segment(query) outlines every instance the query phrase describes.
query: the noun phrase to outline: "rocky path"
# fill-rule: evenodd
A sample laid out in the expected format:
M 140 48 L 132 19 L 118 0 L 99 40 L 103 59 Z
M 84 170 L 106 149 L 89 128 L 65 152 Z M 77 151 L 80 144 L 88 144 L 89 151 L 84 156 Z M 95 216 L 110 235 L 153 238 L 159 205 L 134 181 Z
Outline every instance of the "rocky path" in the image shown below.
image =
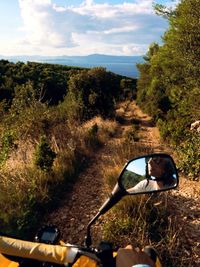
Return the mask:
M 87 224 L 97 212 L 99 208 L 107 197 L 109 195 L 105 191 L 105 187 L 102 175 L 103 166 L 108 163 L 116 146 L 123 140 L 124 133 L 131 127 L 133 119 L 138 119 L 140 127 L 139 130 L 140 142 L 151 147 L 153 152 L 166 152 L 172 154 L 169 147 L 167 147 L 161 144 L 159 132 L 157 128 L 153 125 L 150 117 L 142 112 L 134 101 L 124 107 L 125 104 L 122 105 L 123 109 L 122 115 L 126 123 L 119 126 L 116 135 L 108 140 L 106 144 L 96 152 L 87 169 L 81 173 L 76 183 L 73 187 L 73 192 L 68 192 L 65 196 L 61 207 L 48 216 L 47 221 L 57 226 L 61 231 L 63 240 L 73 244 L 83 244 Z M 196 258 L 197 263 L 200 255 L 199 247 L 200 235 L 200 203 L 199 199 L 200 187 L 196 182 L 187 181 L 183 176 L 180 183 L 179 190 L 173 192 L 171 196 L 172 210 L 177 217 L 177 224 L 180 224 L 180 230 L 181 242 L 183 242 L 186 250 L 189 250 L 185 253 L 190 253 L 191 258 Z M 101 238 L 101 227 L 98 223 L 94 228 L 96 241 Z

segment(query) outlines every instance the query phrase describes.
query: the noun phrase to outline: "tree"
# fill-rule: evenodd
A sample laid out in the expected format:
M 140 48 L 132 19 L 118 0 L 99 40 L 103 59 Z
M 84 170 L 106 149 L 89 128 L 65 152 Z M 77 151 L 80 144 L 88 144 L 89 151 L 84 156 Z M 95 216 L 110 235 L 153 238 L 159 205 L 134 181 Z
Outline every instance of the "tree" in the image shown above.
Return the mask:
M 157 3 L 153 4 L 154 9 L 156 14 L 162 16 L 167 19 L 169 19 L 174 16 L 176 15 L 176 10 L 172 8 L 173 7 L 168 8 L 165 6 L 161 4 L 155 4 Z
M 192 138 L 193 142 L 196 137 L 189 131 L 190 125 L 195 119 L 199 119 L 200 113 L 200 62 L 199 58 L 200 52 L 200 0 L 182 0 L 172 12 L 166 13 L 164 8 L 159 5 L 160 14 L 165 14 L 169 22 L 169 28 L 163 36 L 163 45 L 159 47 L 150 47 L 146 57 L 146 63 L 138 65 L 140 73 L 140 78 L 138 82 L 138 89 L 137 100 L 140 106 L 144 106 L 146 110 L 151 114 L 158 123 L 160 127 L 162 135 L 179 148 L 179 154 L 183 148 L 184 152 L 186 147 L 190 147 L 190 151 L 195 158 L 193 162 L 197 160 L 196 153 L 191 152 L 195 147 L 187 146 Z M 188 163 L 186 158 L 184 165 Z
M 135 98 L 136 96 L 136 80 L 132 79 L 125 78 L 121 79 L 120 84 L 121 89 L 123 90 L 123 94 L 126 99 L 128 96 L 132 98 Z
M 104 116 L 110 116 L 114 111 L 114 99 L 117 99 L 120 94 L 120 80 L 117 75 L 106 71 L 104 68 L 94 68 L 90 70 L 85 70 L 78 73 L 70 77 L 68 85 L 68 93 L 67 100 L 69 95 L 70 96 L 77 99 L 81 103 L 83 119 L 87 119 L 90 118 L 98 114 Z

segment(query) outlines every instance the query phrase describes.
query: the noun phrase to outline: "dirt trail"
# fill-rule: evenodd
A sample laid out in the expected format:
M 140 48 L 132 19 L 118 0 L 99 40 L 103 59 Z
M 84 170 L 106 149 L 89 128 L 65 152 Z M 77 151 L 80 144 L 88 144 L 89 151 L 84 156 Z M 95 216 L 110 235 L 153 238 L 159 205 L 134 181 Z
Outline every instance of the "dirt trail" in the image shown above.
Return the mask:
M 164 148 L 161 143 L 159 131 L 157 127 L 155 127 L 152 121 L 151 117 L 143 113 L 139 107 L 137 106 L 135 102 L 131 102 L 130 106 L 131 108 L 132 111 L 133 109 L 134 116 L 138 121 L 139 119 L 140 131 L 139 129 L 140 135 L 140 143 L 144 143 L 144 145 L 148 145 L 154 149 L 152 150 L 159 152 L 164 150 Z
M 58 226 L 61 231 L 63 239 L 70 243 L 83 244 L 84 237 L 86 232 L 86 227 L 88 223 L 97 212 L 99 208 L 107 197 L 101 174 L 102 166 L 107 163 L 112 156 L 113 151 L 115 151 L 115 146 L 122 142 L 124 134 L 132 125 L 132 120 L 135 119 L 139 122 L 140 127 L 139 131 L 140 141 L 141 142 L 152 147 L 153 151 L 158 152 L 166 152 L 170 153 L 170 148 L 161 144 L 159 132 L 157 128 L 153 125 L 150 117 L 141 111 L 134 101 L 130 103 L 124 108 L 124 102 L 120 109 L 125 110 L 122 115 L 125 121 L 125 123 L 119 126 L 115 137 L 110 138 L 106 144 L 101 148 L 97 152 L 94 156 L 87 169 L 81 173 L 76 183 L 73 187 L 73 192 L 68 192 L 65 196 L 61 207 L 48 216 L 47 220 L 48 222 Z M 197 258 L 199 253 L 200 228 L 199 211 L 200 204 L 199 199 L 199 189 L 197 189 L 195 182 L 190 182 L 183 178 L 180 184 L 179 190 L 173 193 L 173 205 L 172 210 L 177 216 L 177 222 L 180 223 L 180 228 L 182 231 L 183 239 L 186 245 L 190 248 L 189 251 L 193 250 L 191 257 L 192 256 Z M 96 227 L 95 234 L 99 233 L 100 238 L 100 227 L 97 223 Z M 94 236 L 98 240 L 99 238 Z

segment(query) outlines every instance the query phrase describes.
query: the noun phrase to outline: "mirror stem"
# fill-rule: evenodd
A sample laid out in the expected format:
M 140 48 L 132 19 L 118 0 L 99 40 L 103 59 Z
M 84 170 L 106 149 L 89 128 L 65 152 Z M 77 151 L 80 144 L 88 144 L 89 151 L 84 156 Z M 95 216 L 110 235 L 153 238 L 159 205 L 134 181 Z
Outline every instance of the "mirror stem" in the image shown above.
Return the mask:
M 106 200 L 99 210 L 99 211 L 95 216 L 89 223 L 87 227 L 87 234 L 85 238 L 85 244 L 88 248 L 91 246 L 92 242 L 90 230 L 91 229 L 91 225 L 95 223 L 95 222 L 99 217 L 105 213 L 115 205 L 126 193 L 116 184 L 116 185 L 112 192 L 110 197 Z
M 85 239 L 85 244 L 88 249 L 90 247 L 92 243 L 91 232 L 90 234 L 91 225 L 95 223 L 96 220 L 100 217 L 101 213 L 99 211 L 95 216 L 89 223 L 87 226 L 87 233 Z

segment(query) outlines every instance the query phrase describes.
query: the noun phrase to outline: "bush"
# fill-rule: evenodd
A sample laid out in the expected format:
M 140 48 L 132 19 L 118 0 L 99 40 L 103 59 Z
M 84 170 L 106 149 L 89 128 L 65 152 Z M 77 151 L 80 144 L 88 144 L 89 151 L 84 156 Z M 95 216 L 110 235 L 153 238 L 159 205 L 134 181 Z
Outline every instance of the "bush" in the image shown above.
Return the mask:
M 179 163 L 180 169 L 186 173 L 191 179 L 195 180 L 199 180 L 200 178 L 200 137 L 199 133 L 193 133 L 187 136 L 187 140 L 178 147 L 177 148 L 177 153 L 179 156 Z
M 12 132 L 8 131 L 6 132 L 5 132 L 2 138 L 1 143 L 0 161 L 0 166 L 2 167 L 4 163 L 5 163 L 8 158 L 10 150 L 15 146 L 14 143 L 14 134 Z
M 48 171 L 52 169 L 53 164 L 55 157 L 56 159 L 56 154 L 50 147 L 47 141 L 47 140 L 46 136 L 41 136 L 39 143 L 36 148 L 35 157 L 35 165 L 39 167 L 40 169 L 44 171 Z

